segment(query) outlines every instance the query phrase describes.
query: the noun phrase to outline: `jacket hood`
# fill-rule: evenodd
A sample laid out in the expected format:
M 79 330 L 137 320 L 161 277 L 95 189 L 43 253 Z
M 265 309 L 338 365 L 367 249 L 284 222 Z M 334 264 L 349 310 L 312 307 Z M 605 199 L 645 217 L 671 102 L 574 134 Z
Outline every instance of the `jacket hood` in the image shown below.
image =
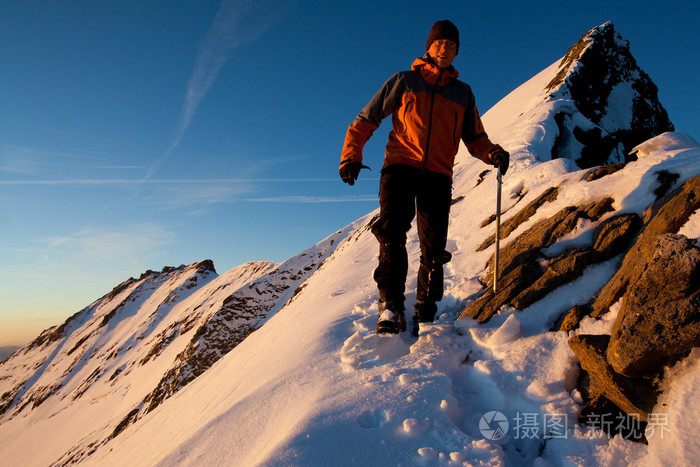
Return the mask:
M 412 70 L 419 70 L 426 81 L 430 82 L 431 84 L 435 84 L 439 76 L 440 80 L 438 85 L 443 86 L 452 79 L 456 79 L 459 75 L 459 72 L 452 66 L 444 70 L 437 66 L 430 55 L 427 53 L 421 57 L 415 59 L 412 65 Z

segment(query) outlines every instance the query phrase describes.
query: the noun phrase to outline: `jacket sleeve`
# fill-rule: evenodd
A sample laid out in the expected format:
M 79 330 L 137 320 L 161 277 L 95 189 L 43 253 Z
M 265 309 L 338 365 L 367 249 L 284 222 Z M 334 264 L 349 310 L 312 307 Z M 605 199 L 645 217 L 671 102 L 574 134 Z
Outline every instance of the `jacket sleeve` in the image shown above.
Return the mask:
M 382 120 L 393 113 L 400 101 L 401 89 L 401 82 L 400 73 L 397 73 L 388 80 L 358 115 L 348 129 L 346 135 L 341 155 L 340 167 L 347 163 L 352 162 L 362 162 L 363 158 L 363 148 L 365 144 L 379 126 Z
M 475 104 L 474 99 L 472 94 L 471 101 L 471 109 L 467 109 L 463 123 L 462 139 L 466 146 L 472 156 L 480 159 L 484 162 L 488 164 L 492 163 L 490 155 L 497 149 L 501 149 L 501 146 L 495 144 L 490 141 L 486 133 L 481 120 L 478 109 Z

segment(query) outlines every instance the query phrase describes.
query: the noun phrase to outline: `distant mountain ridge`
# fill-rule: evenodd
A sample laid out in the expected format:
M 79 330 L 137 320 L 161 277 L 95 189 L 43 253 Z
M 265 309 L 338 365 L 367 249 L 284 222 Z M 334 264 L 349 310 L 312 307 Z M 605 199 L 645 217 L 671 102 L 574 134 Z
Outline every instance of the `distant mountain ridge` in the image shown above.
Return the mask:
M 0 367 L 0 420 L 8 421 L 29 411 L 36 412 L 51 397 L 65 408 L 91 391 L 110 389 L 102 397 L 122 398 L 121 391 L 129 391 L 122 403 L 132 407 L 124 414 L 107 414 L 108 437 L 92 440 L 90 451 L 112 438 L 203 373 L 283 306 L 303 283 L 321 264 L 351 229 L 345 228 L 301 253 L 280 264 L 266 261 L 248 262 L 218 276 L 211 260 L 175 267 L 166 267 L 161 271 L 147 271 L 138 278 L 130 278 L 59 326 L 47 330 Z M 59 463 L 76 462 L 86 454 L 84 447 L 79 445 L 65 453 Z M 140 380 L 139 389 L 134 389 L 133 379 Z
M 23 346 L 2 346 L 4 347 L 0 347 L 0 363 L 2 362 L 11 356 L 15 351 L 19 350 Z

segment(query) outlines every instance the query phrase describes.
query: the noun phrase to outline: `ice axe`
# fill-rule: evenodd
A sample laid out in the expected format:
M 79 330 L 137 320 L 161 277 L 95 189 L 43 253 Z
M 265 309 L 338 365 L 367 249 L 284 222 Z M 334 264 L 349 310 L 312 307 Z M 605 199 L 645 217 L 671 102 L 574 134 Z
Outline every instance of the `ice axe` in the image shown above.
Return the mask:
M 502 177 L 501 168 L 498 166 L 496 179 L 497 181 L 496 214 L 496 225 L 495 246 L 494 269 L 493 288 L 494 294 L 498 292 L 497 288 L 499 271 L 499 258 L 500 236 L 501 199 L 501 195 Z

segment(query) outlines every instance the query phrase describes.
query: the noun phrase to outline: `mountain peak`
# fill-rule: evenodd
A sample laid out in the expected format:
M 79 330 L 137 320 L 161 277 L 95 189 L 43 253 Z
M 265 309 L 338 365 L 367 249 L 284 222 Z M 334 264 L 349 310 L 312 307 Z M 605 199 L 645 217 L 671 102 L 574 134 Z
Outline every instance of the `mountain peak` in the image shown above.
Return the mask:
M 560 108 L 555 117 L 560 133 L 552 149 L 552 158 L 565 157 L 574 159 L 581 168 L 633 160 L 629 153 L 637 145 L 648 139 L 668 131 L 675 130 L 658 98 L 658 89 L 651 79 L 638 65 L 630 50 L 629 43 L 616 31 L 612 22 L 607 22 L 586 32 L 568 51 L 559 64 L 559 70 L 545 88 L 551 99 L 569 99 L 586 121 L 575 121 L 572 112 Z
M 559 70 L 555 77 L 550 81 L 546 88 L 549 92 L 555 90 L 561 85 L 564 84 L 573 66 L 577 64 L 583 57 L 584 53 L 598 37 L 604 37 L 617 36 L 624 43 L 621 43 L 623 47 L 629 47 L 629 43 L 623 39 L 616 33 L 612 22 L 607 22 L 586 32 L 567 52 L 565 56 L 561 59 Z

